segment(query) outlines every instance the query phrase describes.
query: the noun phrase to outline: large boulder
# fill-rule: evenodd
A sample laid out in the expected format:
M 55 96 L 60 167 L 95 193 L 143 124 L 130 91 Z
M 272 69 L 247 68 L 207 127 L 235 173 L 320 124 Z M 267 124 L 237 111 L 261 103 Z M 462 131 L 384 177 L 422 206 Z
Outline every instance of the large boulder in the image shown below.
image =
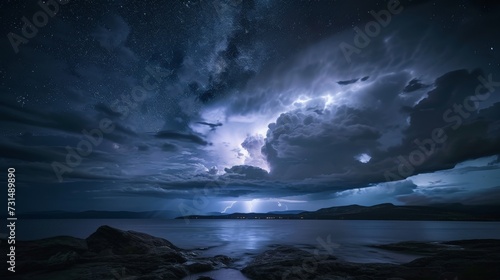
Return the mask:
M 150 253 L 173 252 L 181 250 L 175 246 L 170 242 L 164 239 L 152 236 L 147 234 L 131 231 L 125 231 L 110 227 L 111 226 L 102 226 L 97 229 L 97 231 L 90 235 L 86 240 L 89 250 L 96 253 L 107 254 L 125 255 L 130 254 L 145 254 Z

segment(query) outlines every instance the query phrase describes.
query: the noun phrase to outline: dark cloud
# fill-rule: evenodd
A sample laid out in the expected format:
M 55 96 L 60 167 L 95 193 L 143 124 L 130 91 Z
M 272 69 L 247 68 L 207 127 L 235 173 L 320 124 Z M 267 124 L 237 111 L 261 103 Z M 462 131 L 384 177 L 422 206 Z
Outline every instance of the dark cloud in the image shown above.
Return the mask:
M 404 89 L 403 92 L 408 93 L 420 90 L 421 89 L 428 88 L 429 86 L 430 85 L 423 84 L 420 80 L 416 79 L 412 79 Z
M 271 168 L 271 175 L 277 178 L 305 178 L 323 175 L 339 179 L 341 184 L 355 186 L 387 180 L 384 176 L 386 171 L 392 171 L 402 178 L 420 173 L 450 168 L 463 161 L 499 153 L 499 137 L 491 137 L 491 125 L 497 117 L 484 117 L 495 110 L 496 105 L 480 111 L 474 110 L 461 120 L 460 126 L 455 129 L 451 126 L 457 124 L 442 116 L 449 110 L 454 110 L 456 104 L 461 104 L 473 94 L 480 83 L 478 77 L 484 74 L 479 71 L 458 70 L 446 74 L 436 79 L 433 90 L 429 91 L 428 96 L 420 101 L 412 108 L 406 109 L 409 114 L 409 126 L 403 130 L 403 138 L 401 143 L 386 150 L 382 149 L 382 135 L 385 129 L 379 125 L 380 116 L 378 110 L 383 111 L 383 107 L 370 110 L 359 110 L 347 107 L 339 107 L 331 111 L 325 110 L 318 114 L 317 110 L 299 109 L 281 115 L 276 122 L 270 125 L 265 144 L 262 150 Z M 396 171 L 400 163 L 398 157 L 403 155 L 409 163 L 410 157 L 414 151 L 420 152 L 418 143 L 426 143 L 430 153 L 424 155 L 423 161 L 410 167 L 414 170 L 402 176 Z M 442 128 L 447 138 L 443 143 L 428 144 L 436 128 Z M 372 159 L 367 163 L 360 163 L 355 158 L 362 154 L 368 154 Z
M 237 166 L 234 166 L 230 168 L 225 168 L 226 176 L 232 179 L 238 179 L 257 180 L 264 179 L 268 178 L 268 173 L 264 170 L 254 166 L 241 165 Z
M 481 190 L 470 196 L 462 198 L 461 202 L 465 204 L 470 204 L 491 205 L 496 205 L 500 204 L 500 186 L 498 186 L 485 190 Z
M 63 148 L 57 150 L 49 150 L 45 148 L 35 147 L 28 147 L 19 145 L 12 143 L 2 143 L 0 145 L 3 151 L 2 155 L 4 158 L 13 159 L 31 162 L 50 162 L 55 160 L 64 161 L 65 159 L 65 152 Z
M 82 134 L 83 129 L 90 130 L 99 128 L 101 121 L 105 118 L 101 118 L 93 113 L 90 117 L 82 112 L 74 111 L 41 111 L 37 109 L 23 108 L 15 104 L 0 103 L 0 108 L 2 108 L 0 115 L 0 121 L 7 125 L 18 127 L 21 129 L 30 129 L 34 131 L 42 129 L 49 129 L 70 134 Z M 117 123 L 110 123 L 114 126 L 113 133 L 104 133 L 103 137 L 118 141 L 123 141 L 123 136 L 132 136 L 136 134 L 129 129 Z M 110 122 L 109 118 L 104 120 Z
M 492 137 L 488 129 L 497 121 L 492 118 L 485 117 L 496 105 L 484 110 L 479 111 L 471 106 L 468 110 L 466 107 L 469 103 L 468 98 L 475 98 L 476 89 L 481 85 L 480 77 L 487 77 L 482 72 L 477 70 L 472 71 L 458 70 L 446 74 L 436 79 L 433 90 L 429 91 L 427 96 L 409 110 L 410 116 L 410 125 L 404 132 L 405 137 L 400 147 L 394 149 L 394 152 L 409 155 L 413 150 L 418 149 L 417 141 L 421 142 L 432 138 L 435 129 L 442 129 L 446 139 L 443 143 L 433 143 L 433 151 L 422 165 L 416 167 L 415 173 L 449 168 L 462 161 L 490 155 L 498 154 L 500 139 L 497 135 Z M 478 106 L 482 103 L 477 99 Z
M 358 78 L 345 81 L 338 81 L 337 84 L 342 85 L 346 85 L 353 84 L 359 81 L 365 81 L 369 79 L 369 76 L 366 76 L 362 78 Z
M 426 188 L 410 194 L 402 195 L 398 196 L 397 199 L 402 202 L 409 205 L 415 205 L 438 204 L 454 202 L 452 203 L 461 203 L 467 205 L 475 204 L 486 205 L 498 205 L 498 193 L 499 187 L 494 187 L 486 189 L 474 190 L 468 190 L 458 187 L 448 187 L 446 188 Z
M 157 133 L 156 132 L 155 137 L 161 139 L 167 139 L 183 141 L 191 142 L 200 145 L 206 145 L 210 144 L 201 137 L 197 135 L 191 134 L 187 134 L 170 131 L 161 131 Z
M 137 147 L 139 151 L 148 151 L 150 147 L 147 145 L 138 145 Z
M 170 152 L 174 152 L 178 150 L 179 149 L 176 145 L 169 143 L 164 143 L 161 147 L 163 151 Z
M 363 113 L 370 116 L 370 112 L 363 112 L 347 107 L 340 107 L 333 110 L 325 110 L 323 115 L 298 110 L 283 114 L 277 119 L 276 123 L 270 124 L 265 145 L 262 149 L 271 167 L 271 175 L 280 178 L 304 178 L 321 175 L 342 174 L 350 171 L 350 166 L 356 164 L 356 156 L 362 153 L 369 153 L 377 147 L 380 133 L 374 126 L 370 118 L 362 117 Z
M 99 103 L 95 105 L 95 108 L 97 112 L 100 112 L 110 117 L 117 118 L 122 116 L 122 114 L 113 110 L 107 105 L 103 103 Z
M 210 127 L 212 131 L 216 129 L 218 127 L 223 125 L 223 124 L 219 122 L 217 123 L 201 122 L 196 122 L 199 124 L 205 125 Z

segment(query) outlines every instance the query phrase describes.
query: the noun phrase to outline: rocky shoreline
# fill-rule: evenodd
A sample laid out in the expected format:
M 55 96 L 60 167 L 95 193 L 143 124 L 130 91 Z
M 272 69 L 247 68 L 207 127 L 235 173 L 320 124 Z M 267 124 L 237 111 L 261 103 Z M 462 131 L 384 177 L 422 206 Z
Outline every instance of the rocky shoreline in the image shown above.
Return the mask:
M 0 274 L 2 279 L 45 279 L 49 280 L 118 279 L 137 280 L 162 279 L 184 279 L 189 276 L 194 277 L 188 279 L 215 279 L 202 274 L 223 269 L 234 268 L 233 259 L 227 256 L 202 257 L 194 250 L 184 250 L 164 239 L 138 232 L 121 230 L 107 226 L 101 226 L 95 232 L 85 239 L 63 236 L 31 241 L 17 242 L 16 247 L 16 273 L 5 270 Z M 366 264 L 346 262 L 334 256 L 316 254 L 290 246 L 277 246 L 258 255 L 245 267 L 240 271 L 249 279 L 261 280 L 308 279 L 315 280 L 338 279 L 404 279 L 408 280 L 435 279 L 463 280 L 468 279 L 497 279 L 500 275 L 500 239 L 492 240 L 466 240 L 437 243 L 405 242 L 375 246 L 379 249 L 424 255 L 425 256 L 405 264 L 370 263 Z M 8 244 L 3 240 L 0 245 L 3 252 L 7 251 Z M 6 255 L 2 253 L 1 262 L 6 263 Z

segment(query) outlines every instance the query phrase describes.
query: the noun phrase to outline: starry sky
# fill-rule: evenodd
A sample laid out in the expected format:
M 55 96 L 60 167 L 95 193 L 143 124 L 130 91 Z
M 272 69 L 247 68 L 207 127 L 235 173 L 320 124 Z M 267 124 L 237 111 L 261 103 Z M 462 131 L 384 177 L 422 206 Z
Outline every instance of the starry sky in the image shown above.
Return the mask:
M 0 43 L 0 167 L 5 176 L 9 167 L 16 168 L 18 212 L 45 211 L 123 210 L 128 211 L 163 210 L 184 214 L 308 210 L 337 205 L 391 203 L 402 205 L 425 205 L 439 203 L 491 204 L 500 202 L 500 36 L 500 5 L 493 0 L 387 1 L 294 0 L 54 1 L 1 1 L 0 6 L 3 38 Z

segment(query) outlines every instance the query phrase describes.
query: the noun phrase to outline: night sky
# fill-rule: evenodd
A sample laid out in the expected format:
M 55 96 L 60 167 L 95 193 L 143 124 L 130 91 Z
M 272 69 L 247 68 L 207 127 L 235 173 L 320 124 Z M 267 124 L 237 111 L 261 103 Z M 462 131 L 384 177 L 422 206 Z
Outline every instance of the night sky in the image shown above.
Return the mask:
M 369 205 L 388 202 L 403 205 L 424 205 L 438 203 L 490 204 L 500 202 L 500 6 L 497 1 L 474 0 L 434 1 L 336 1 L 211 0 L 173 1 L 66 1 L 57 2 L 58 12 L 49 16 L 36 1 L 2 1 L 0 5 L 2 26 L 0 77 L 0 167 L 5 178 L 9 167 L 15 168 L 17 181 L 16 203 L 18 212 L 45 211 L 123 210 L 128 211 L 161 210 L 179 211 L 179 206 L 198 212 L 258 212 L 290 210 L 313 210 L 323 207 L 352 204 Z

